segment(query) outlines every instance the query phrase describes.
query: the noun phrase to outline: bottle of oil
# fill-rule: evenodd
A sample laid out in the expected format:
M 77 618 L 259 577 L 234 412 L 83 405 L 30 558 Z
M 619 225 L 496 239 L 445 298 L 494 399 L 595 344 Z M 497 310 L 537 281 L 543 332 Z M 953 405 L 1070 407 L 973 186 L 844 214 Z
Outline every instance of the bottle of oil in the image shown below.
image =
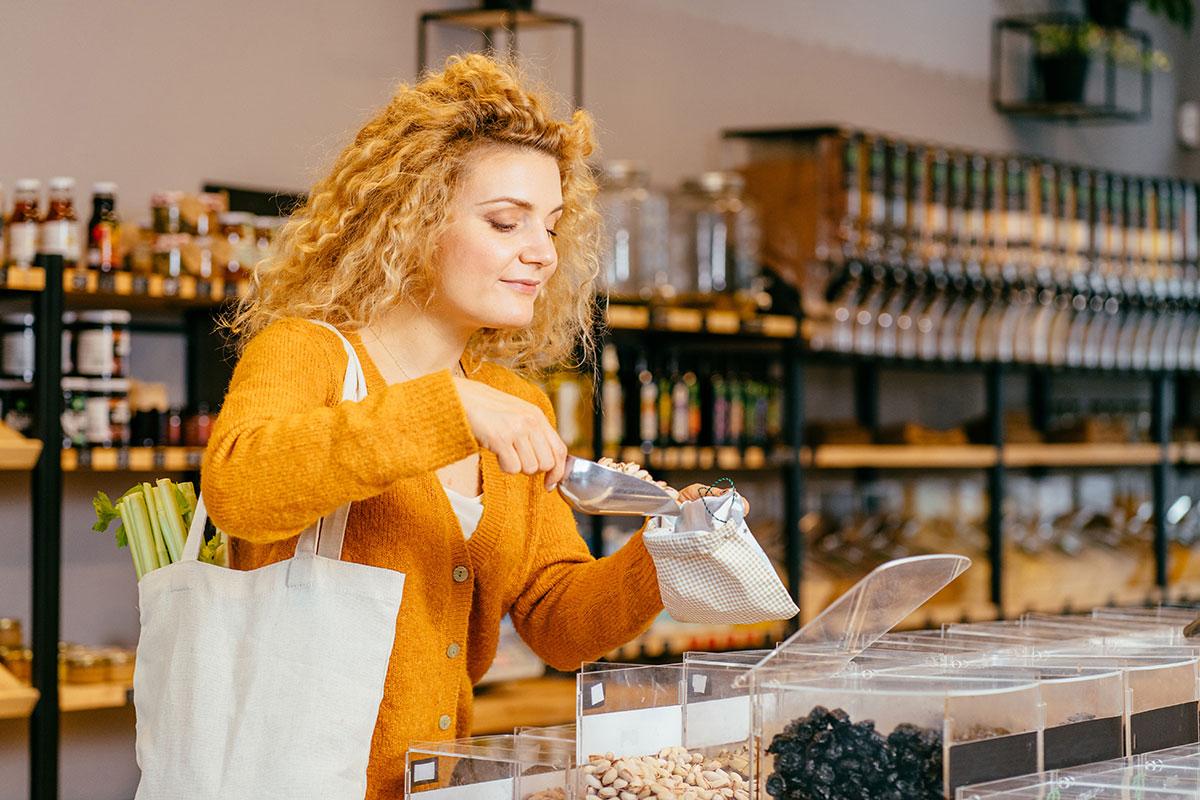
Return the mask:
M 41 184 L 37 179 L 20 179 L 15 183 L 14 201 L 8 224 L 8 262 L 17 267 L 33 266 L 38 253 L 41 218 L 39 199 Z

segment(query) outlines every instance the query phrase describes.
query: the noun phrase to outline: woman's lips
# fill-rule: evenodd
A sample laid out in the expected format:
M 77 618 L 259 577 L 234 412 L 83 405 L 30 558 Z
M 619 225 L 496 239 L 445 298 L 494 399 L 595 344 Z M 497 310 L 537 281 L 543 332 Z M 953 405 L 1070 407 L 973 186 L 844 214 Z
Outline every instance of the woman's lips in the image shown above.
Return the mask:
M 528 295 L 536 295 L 540 288 L 541 282 L 532 280 L 502 280 L 500 281 L 513 290 L 520 293 Z

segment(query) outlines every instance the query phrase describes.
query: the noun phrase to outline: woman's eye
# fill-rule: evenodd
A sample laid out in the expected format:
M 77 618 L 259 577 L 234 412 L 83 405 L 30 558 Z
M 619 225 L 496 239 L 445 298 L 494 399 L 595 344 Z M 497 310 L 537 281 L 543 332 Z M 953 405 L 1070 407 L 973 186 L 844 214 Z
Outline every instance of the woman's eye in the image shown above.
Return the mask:
M 551 229 L 547 229 L 547 233 L 549 234 L 551 238 L 557 238 L 558 235 L 556 231 Z
M 510 232 L 516 228 L 516 224 L 504 223 L 493 220 L 489 220 L 492 227 L 498 231 L 503 232 Z

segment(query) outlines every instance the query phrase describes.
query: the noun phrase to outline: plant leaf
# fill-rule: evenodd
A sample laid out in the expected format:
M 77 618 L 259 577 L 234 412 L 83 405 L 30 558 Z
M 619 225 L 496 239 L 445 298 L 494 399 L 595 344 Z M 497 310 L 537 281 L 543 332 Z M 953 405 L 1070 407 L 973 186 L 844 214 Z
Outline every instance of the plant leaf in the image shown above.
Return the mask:
M 104 532 L 109 526 L 113 520 L 120 516 L 107 494 L 103 492 L 97 492 L 92 502 L 97 518 L 97 520 L 92 527 L 92 530 L 96 532 Z

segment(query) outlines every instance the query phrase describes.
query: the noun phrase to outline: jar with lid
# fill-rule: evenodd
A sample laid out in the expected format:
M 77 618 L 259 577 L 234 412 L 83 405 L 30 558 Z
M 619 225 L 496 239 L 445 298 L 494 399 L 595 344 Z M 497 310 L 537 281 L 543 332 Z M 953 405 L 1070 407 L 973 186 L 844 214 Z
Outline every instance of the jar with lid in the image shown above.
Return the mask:
M 34 423 L 33 412 L 34 400 L 33 383 L 17 379 L 0 379 L 0 420 L 8 427 L 24 436 L 32 436 Z
M 62 257 L 67 268 L 77 266 L 79 254 L 79 243 L 78 222 L 74 206 L 75 180 L 69 177 L 56 177 L 50 179 L 48 183 L 49 192 L 47 212 L 41 226 L 41 252 L 50 255 L 58 255 Z
M 0 372 L 6 377 L 29 381 L 33 380 L 36 352 L 34 326 L 35 318 L 33 314 L 21 312 L 6 314 L 0 317 L 0 331 L 2 331 L 2 352 L 0 352 Z
M 182 232 L 181 204 L 183 199 L 183 193 L 178 191 L 165 191 L 153 194 L 151 200 L 152 224 L 153 232 L 157 234 L 177 234 Z
M 257 243 L 253 216 L 243 212 L 227 212 L 220 215 L 221 235 L 223 256 L 221 260 L 227 279 L 233 281 L 243 279 L 257 260 Z
M 71 327 L 73 342 L 75 373 L 82 376 L 108 378 L 128 376 L 128 364 L 131 340 L 130 329 L 131 315 L 129 311 L 119 310 L 80 311 Z
M 23 646 L 23 633 L 22 624 L 19 619 L 11 618 L 0 618 L 0 648 L 16 649 Z
M 66 682 L 77 684 L 91 684 L 108 682 L 111 668 L 111 657 L 103 651 L 87 650 L 81 648 L 69 652 L 66 657 Z
M 650 188 L 647 170 L 633 161 L 613 161 L 604 165 L 600 174 L 599 206 L 606 224 L 601 248 L 600 287 L 614 297 L 647 297 L 657 294 L 670 294 L 667 251 L 668 231 L 667 201 L 664 194 Z
M 88 445 L 87 426 L 87 400 L 89 396 L 89 382 L 86 378 L 74 377 L 62 378 L 63 404 L 60 420 L 61 424 L 64 448 L 82 448 Z
M 755 302 L 762 289 L 761 267 L 759 262 L 760 224 L 756 208 L 743 196 L 744 180 L 739 174 L 728 172 L 710 172 L 685 182 L 673 200 L 671 241 L 672 283 L 684 297 L 709 301 L 718 296 L 738 296 Z
M 17 647 L 8 649 L 0 648 L 0 660 L 8 671 L 20 682 L 27 685 L 31 684 L 32 674 L 32 650 L 24 647 Z
M 86 419 L 86 438 L 89 445 L 95 447 L 123 447 L 129 445 L 131 432 L 131 416 L 129 404 L 130 380 L 121 378 L 87 380 L 84 392 L 84 404 Z
M 184 247 L 189 243 L 190 237 L 184 234 L 156 234 L 153 253 L 153 273 L 168 278 L 178 278 L 184 273 L 183 258 Z
M 225 207 L 225 196 L 217 193 L 199 193 L 196 198 L 198 208 L 195 222 L 190 232 L 198 236 L 215 236 L 219 230 L 219 218 Z
M 207 446 L 212 426 L 212 418 L 210 407 L 205 403 L 199 403 L 195 411 L 187 416 L 184 423 L 184 442 L 187 447 L 203 447 Z
M 17 267 L 28 267 L 33 265 L 38 255 L 41 214 L 39 209 L 41 185 L 38 179 L 21 179 L 16 182 L 12 208 L 7 225 L 8 262 Z
M 120 240 L 120 220 L 115 209 L 115 197 L 117 185 L 111 182 L 98 182 L 93 185 L 92 214 L 88 224 L 87 237 L 87 265 L 91 269 L 107 273 L 120 268 L 121 263 Z

